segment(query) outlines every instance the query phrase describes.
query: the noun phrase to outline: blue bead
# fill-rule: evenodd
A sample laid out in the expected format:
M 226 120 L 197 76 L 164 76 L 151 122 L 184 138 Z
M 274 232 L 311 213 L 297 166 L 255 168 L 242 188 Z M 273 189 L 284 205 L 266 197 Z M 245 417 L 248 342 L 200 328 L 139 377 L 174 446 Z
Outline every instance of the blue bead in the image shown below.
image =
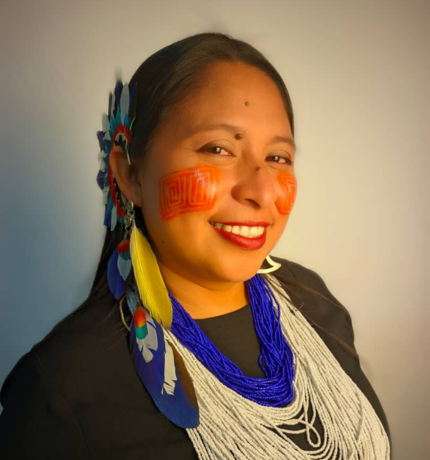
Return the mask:
M 209 370 L 224 384 L 244 397 L 262 405 L 274 407 L 283 407 L 290 403 L 294 396 L 293 386 L 294 372 L 293 354 L 282 331 L 280 323 L 280 307 L 271 290 L 262 276 L 257 274 L 246 283 L 248 296 L 253 317 L 256 332 L 261 342 L 261 352 L 259 363 L 266 378 L 255 378 L 245 376 L 237 365 L 224 356 L 205 335 L 198 325 L 188 314 L 174 297 L 170 294 L 173 310 L 173 320 L 171 329 L 181 343 L 192 352 L 201 363 Z

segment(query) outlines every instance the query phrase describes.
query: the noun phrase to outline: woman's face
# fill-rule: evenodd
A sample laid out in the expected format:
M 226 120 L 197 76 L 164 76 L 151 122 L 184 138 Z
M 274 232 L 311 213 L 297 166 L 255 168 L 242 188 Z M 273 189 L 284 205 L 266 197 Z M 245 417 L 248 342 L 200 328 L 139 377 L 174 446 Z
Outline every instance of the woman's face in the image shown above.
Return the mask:
M 138 173 L 143 214 L 161 270 L 167 270 L 205 287 L 215 286 L 227 282 L 243 282 L 254 275 L 283 233 L 295 196 L 296 186 L 293 163 L 295 151 L 291 129 L 283 102 L 275 83 L 260 70 L 240 62 L 219 61 L 205 68 L 201 86 L 189 95 L 157 132 L 150 151 Z

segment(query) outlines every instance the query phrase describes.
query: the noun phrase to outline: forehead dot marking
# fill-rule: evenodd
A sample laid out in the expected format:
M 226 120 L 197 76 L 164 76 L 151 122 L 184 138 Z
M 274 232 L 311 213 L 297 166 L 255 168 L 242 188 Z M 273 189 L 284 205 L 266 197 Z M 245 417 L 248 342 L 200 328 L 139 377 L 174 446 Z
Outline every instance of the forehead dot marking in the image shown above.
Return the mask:
M 250 105 L 249 101 L 245 101 L 245 105 L 248 106 Z

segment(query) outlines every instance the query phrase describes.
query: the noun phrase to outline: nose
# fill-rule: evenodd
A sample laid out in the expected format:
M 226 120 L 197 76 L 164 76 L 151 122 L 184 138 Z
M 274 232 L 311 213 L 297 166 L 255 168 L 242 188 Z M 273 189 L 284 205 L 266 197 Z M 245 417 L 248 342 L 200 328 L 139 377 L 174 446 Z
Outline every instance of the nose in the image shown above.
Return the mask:
M 274 204 L 278 196 L 277 183 L 276 176 L 264 166 L 260 166 L 253 164 L 255 165 L 242 165 L 241 170 L 238 172 L 237 181 L 232 190 L 233 198 L 241 203 L 251 205 L 256 208 L 267 208 Z

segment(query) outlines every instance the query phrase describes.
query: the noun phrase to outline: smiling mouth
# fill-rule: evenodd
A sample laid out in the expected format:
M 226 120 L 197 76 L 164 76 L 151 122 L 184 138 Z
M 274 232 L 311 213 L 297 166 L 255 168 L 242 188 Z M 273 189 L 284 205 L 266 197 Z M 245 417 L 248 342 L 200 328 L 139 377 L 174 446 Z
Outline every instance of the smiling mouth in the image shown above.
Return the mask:
M 220 230 L 247 238 L 257 238 L 263 235 L 268 224 L 260 225 L 244 225 L 230 224 L 214 222 L 208 222 L 213 226 Z
M 264 222 L 252 223 L 246 223 L 249 225 L 242 225 L 245 223 L 234 223 L 230 222 L 226 223 L 209 222 L 214 230 L 224 239 L 233 244 L 245 250 L 256 250 L 261 248 L 264 246 L 266 239 L 266 228 L 271 224 Z

